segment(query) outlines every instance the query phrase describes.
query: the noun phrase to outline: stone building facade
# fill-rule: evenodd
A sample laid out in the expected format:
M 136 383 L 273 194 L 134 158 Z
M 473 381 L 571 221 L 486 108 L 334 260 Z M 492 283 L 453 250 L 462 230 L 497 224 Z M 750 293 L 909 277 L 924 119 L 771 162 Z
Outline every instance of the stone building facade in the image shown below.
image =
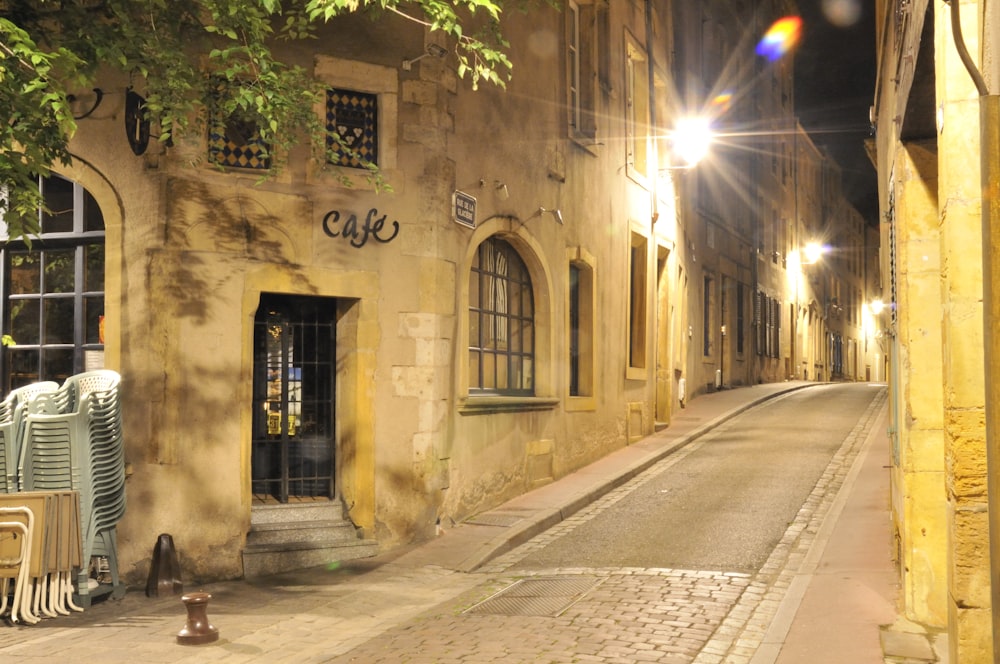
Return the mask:
M 74 232 L 45 238 L 55 248 L 78 237 L 89 280 L 75 284 L 78 299 L 102 310 L 77 316 L 76 370 L 101 364 L 123 374 L 128 508 L 117 537 L 122 571 L 132 583 L 144 581 L 157 535 L 171 533 L 188 579 L 229 578 L 361 555 L 422 539 L 523 492 L 567 474 L 668 424 L 685 400 L 711 389 L 788 378 L 791 359 L 790 316 L 797 310 L 816 339 L 826 335 L 823 318 L 792 307 L 785 255 L 797 247 L 802 208 L 812 186 L 798 175 L 803 162 L 790 145 L 809 140 L 792 120 L 791 64 L 778 63 L 752 105 L 732 111 L 741 123 L 781 110 L 774 156 L 735 157 L 740 179 L 725 186 L 725 150 L 691 172 L 674 169 L 668 132 L 684 113 L 712 108 L 720 93 L 700 77 L 740 54 L 725 51 L 747 15 L 763 25 L 791 9 L 786 2 L 669 3 L 568 0 L 562 12 L 549 8 L 505 18 L 515 76 L 506 89 L 469 89 L 437 35 L 399 17 L 335 19 L 309 47 L 283 44 L 288 61 L 310 69 L 328 88 L 316 113 L 380 169 L 392 191 L 379 191 L 346 152 L 331 162 L 304 146 L 292 150 L 282 171 L 272 173 L 252 135 L 220 120 L 168 147 L 156 143 L 130 150 L 124 119 L 129 81 L 109 75 L 99 81 L 105 99 L 81 124 L 70 145 L 75 160 L 41 185 L 73 210 Z M 61 375 L 43 363 L 23 371 L 8 347 L 2 356 L 5 385 Z M 737 72 L 731 84 L 749 86 L 766 65 L 755 63 Z M 4 325 L 17 325 L 13 302 L 24 294 L 6 286 Z M 9 266 L 34 249 L 10 245 L 3 256 Z M 716 29 L 682 44 L 707 15 Z M 816 300 L 805 281 L 795 303 Z M 815 149 L 810 161 L 822 172 L 825 157 Z M 26 328 L 18 352 L 34 349 Z

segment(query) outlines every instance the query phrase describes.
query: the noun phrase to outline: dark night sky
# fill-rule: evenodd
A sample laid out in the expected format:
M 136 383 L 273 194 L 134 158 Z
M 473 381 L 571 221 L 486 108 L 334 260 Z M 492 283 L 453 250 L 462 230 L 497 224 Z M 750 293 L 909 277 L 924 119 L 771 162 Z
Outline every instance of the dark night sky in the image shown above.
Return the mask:
M 874 0 L 799 0 L 799 13 L 803 20 L 802 38 L 796 53 L 796 114 L 817 145 L 827 149 L 842 167 L 844 195 L 859 209 L 869 223 L 877 223 L 876 171 L 864 151 L 863 141 L 870 136 L 869 110 L 874 98 L 874 83 L 876 75 L 874 21 Z

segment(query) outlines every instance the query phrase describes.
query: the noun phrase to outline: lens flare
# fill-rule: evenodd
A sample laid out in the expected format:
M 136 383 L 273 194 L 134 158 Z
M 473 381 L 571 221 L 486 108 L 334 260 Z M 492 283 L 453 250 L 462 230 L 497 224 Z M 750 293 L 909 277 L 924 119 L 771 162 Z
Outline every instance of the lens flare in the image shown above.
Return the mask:
M 711 106 L 723 113 L 729 110 L 733 96 L 732 92 L 728 91 L 724 91 L 712 99 Z
M 857 24 L 861 16 L 861 6 L 859 0 L 823 0 L 822 6 L 822 10 L 825 17 L 830 23 L 837 27 L 846 28 Z
M 765 57 L 770 61 L 776 61 L 793 49 L 800 39 L 802 23 L 801 18 L 797 16 L 790 16 L 779 19 L 772 25 L 756 47 L 756 54 Z

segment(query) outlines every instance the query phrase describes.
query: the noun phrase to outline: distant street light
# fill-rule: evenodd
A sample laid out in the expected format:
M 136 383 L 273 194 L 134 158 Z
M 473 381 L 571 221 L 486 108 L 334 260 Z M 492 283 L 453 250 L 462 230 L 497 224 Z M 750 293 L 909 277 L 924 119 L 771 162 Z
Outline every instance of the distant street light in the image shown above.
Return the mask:
M 814 264 L 821 258 L 823 254 L 827 252 L 827 248 L 815 242 L 810 242 L 802 250 L 804 257 L 803 264 Z
M 791 366 L 794 379 L 799 377 L 796 353 L 799 342 L 798 337 L 799 333 L 798 326 L 800 291 L 800 284 L 804 276 L 802 266 L 816 264 L 828 250 L 829 248 L 817 242 L 809 242 L 803 248 L 792 250 L 788 256 L 788 269 L 791 277 L 794 281 L 794 295 L 793 314 L 791 320 Z

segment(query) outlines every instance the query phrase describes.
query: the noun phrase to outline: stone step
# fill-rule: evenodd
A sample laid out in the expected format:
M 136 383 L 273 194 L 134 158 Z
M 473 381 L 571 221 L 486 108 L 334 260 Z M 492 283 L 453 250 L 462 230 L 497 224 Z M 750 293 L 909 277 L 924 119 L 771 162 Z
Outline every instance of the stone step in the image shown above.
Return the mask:
M 280 505 L 255 505 L 251 512 L 251 526 L 242 555 L 245 577 L 253 577 L 328 564 L 341 561 L 373 556 L 378 553 L 377 541 L 360 539 L 358 531 L 350 520 L 346 518 L 340 501 L 324 501 Z
M 359 539 L 357 529 L 350 522 L 343 520 L 315 520 L 317 521 L 257 524 L 253 525 L 247 536 L 247 545 L 292 543 L 297 542 L 336 542 Z
M 244 577 L 248 578 L 280 573 L 293 570 L 332 564 L 343 561 L 375 556 L 378 552 L 377 541 L 356 539 L 342 541 L 334 544 L 328 543 L 305 542 L 264 545 L 248 545 L 243 552 Z
M 253 505 L 251 512 L 251 527 L 266 524 L 298 522 L 339 520 L 345 519 L 342 504 L 338 501 L 324 501 L 322 502 L 298 503 L 275 505 Z

